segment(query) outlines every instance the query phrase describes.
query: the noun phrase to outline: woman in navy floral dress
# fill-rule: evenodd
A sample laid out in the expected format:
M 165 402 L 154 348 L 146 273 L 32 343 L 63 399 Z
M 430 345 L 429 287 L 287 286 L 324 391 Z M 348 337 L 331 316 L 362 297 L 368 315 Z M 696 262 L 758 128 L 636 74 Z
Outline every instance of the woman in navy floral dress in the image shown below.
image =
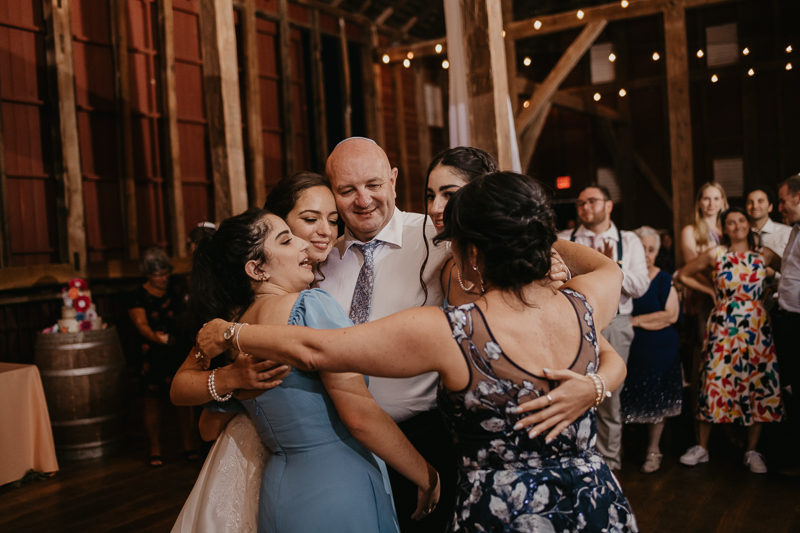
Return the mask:
M 542 419 L 550 419 L 560 402 L 559 380 L 576 377 L 598 383 L 597 402 L 602 400 L 603 379 L 612 391 L 624 380 L 624 365 L 609 364 L 602 374 L 595 374 L 599 353 L 614 356 L 613 350 L 597 331 L 612 321 L 623 277 L 616 263 L 590 248 L 564 241 L 555 242 L 554 215 L 540 185 L 530 177 L 499 171 L 473 180 L 454 194 L 444 213 L 445 228 L 438 238 L 452 240 L 453 256 L 460 270 L 476 272 L 478 301 L 442 310 L 428 306 L 411 309 L 377 321 L 338 330 L 318 330 L 289 326 L 246 326 L 240 329 L 239 342 L 243 351 L 305 369 L 352 370 L 376 376 L 403 377 L 434 371 L 440 375 L 439 404 L 455 440 L 460 469 L 458 498 L 449 530 L 475 532 L 634 532 L 639 530 L 626 499 L 604 460 L 593 450 L 596 437 L 594 408 L 575 416 L 566 413 L 553 427 L 543 430 L 538 425 L 529 433 L 522 429 L 519 405 L 528 401 L 541 411 Z M 227 347 L 223 334 L 229 323 L 215 319 L 199 332 L 198 345 L 204 356 L 215 356 Z M 555 290 L 547 278 L 553 246 L 578 275 L 565 284 L 563 290 Z

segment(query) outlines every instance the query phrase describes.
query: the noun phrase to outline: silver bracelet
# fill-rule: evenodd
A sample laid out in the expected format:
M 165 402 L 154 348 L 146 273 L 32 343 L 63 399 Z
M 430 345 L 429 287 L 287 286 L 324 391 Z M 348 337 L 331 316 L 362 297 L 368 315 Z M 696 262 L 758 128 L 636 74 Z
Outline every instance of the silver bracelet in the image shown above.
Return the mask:
M 241 331 L 244 326 L 249 325 L 248 323 L 241 323 L 238 328 L 235 337 L 235 343 L 234 343 L 237 350 L 237 351 L 242 352 L 240 345 L 239 339 L 239 335 Z
M 208 389 L 213 399 L 218 402 L 225 402 L 231 399 L 232 395 L 232 392 L 230 392 L 224 396 L 219 396 L 216 389 L 215 384 L 215 374 L 218 369 L 211 370 L 208 380 Z

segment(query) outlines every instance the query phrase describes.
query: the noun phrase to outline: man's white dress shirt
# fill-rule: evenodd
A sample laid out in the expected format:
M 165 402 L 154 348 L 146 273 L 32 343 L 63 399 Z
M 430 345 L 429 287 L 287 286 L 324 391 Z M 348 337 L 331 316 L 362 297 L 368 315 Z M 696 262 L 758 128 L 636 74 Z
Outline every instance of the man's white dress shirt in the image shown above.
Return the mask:
M 800 244 L 798 237 L 800 230 L 800 223 L 793 225 L 782 259 L 781 270 L 781 279 L 778 291 L 778 299 L 780 307 L 784 310 L 796 313 L 800 313 Z
M 792 228 L 784 224 L 775 222 L 769 217 L 760 230 L 751 229 L 760 239 L 761 245 L 771 249 L 782 259 Z
M 435 247 L 431 241 L 437 232 L 429 220 L 426 226 L 430 251 L 423 278 L 428 290 L 427 302 L 418 276 L 426 254 L 423 239 L 423 222 L 426 217 L 421 214 L 403 212 L 395 208 L 392 219 L 374 238 L 384 242 L 374 252 L 375 267 L 373 292 L 369 320 L 373 321 L 404 310 L 423 305 L 441 306 L 443 295 L 439 275 L 448 255 L 445 243 Z M 437 373 L 428 373 L 420 376 L 400 379 L 369 377 L 369 390 L 378 404 L 397 422 L 405 421 L 415 415 L 436 408 Z M 347 228 L 344 235 L 336 241 L 328 258 L 320 270 L 326 278 L 318 283 L 319 287 L 330 293 L 348 314 L 359 272 L 363 263 L 363 255 L 351 245 L 359 242 Z
M 647 292 L 650 282 L 643 245 L 635 233 L 627 231 L 618 232 L 616 225 L 612 221 L 609 228 L 598 235 L 581 225 L 575 232 L 575 242 L 588 246 L 599 251 L 603 250 L 604 244 L 609 241 L 612 245 L 612 259 L 617 261 L 620 232 L 622 238 L 622 269 L 624 276 L 619 305 L 619 315 L 630 315 L 633 309 L 632 299 L 641 297 Z M 573 230 L 566 230 L 558 233 L 558 238 L 569 241 L 572 235 Z

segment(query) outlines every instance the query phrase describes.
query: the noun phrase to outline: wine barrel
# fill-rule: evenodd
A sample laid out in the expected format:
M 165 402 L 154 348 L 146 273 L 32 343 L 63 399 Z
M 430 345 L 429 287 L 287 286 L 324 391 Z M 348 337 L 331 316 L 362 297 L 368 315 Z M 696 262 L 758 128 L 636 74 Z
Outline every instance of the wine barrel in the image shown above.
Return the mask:
M 52 425 L 57 454 L 64 459 L 75 460 L 100 457 L 112 453 L 122 444 L 125 433 L 125 413 L 126 365 L 115 327 L 105 329 L 76 333 L 58 333 L 38 334 L 35 347 L 35 363 L 39 368 Z

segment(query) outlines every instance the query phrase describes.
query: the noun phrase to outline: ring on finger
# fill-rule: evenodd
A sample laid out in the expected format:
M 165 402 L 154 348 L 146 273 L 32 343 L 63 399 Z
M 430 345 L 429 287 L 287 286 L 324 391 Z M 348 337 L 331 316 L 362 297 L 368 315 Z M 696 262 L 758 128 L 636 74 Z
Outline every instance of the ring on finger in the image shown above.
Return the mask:
M 550 394 L 546 394 L 546 398 L 548 399 L 548 406 L 551 405 L 552 405 L 553 399 L 551 395 Z

